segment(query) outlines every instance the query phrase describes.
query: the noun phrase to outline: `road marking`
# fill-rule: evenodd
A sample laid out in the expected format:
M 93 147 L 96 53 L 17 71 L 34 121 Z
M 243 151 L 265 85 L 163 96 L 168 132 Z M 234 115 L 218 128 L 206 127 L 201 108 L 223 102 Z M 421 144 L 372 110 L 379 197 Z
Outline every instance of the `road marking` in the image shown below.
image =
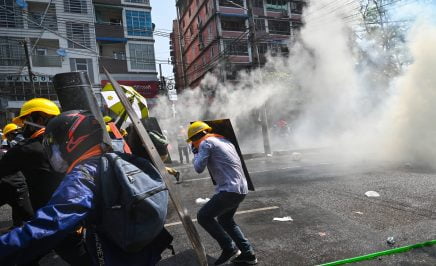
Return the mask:
M 205 178 L 201 178 L 191 179 L 183 180 L 183 182 L 190 182 L 204 180 L 212 178 L 210 177 L 203 177 Z
M 250 213 L 264 211 L 266 211 L 280 208 L 277 206 L 270 206 L 272 207 L 267 207 L 254 209 L 241 211 L 236 212 L 235 215 Z M 171 223 L 165 224 L 165 227 L 168 227 L 183 224 L 180 222 L 175 222 Z M 193 222 L 197 222 L 197 219 L 192 219 Z

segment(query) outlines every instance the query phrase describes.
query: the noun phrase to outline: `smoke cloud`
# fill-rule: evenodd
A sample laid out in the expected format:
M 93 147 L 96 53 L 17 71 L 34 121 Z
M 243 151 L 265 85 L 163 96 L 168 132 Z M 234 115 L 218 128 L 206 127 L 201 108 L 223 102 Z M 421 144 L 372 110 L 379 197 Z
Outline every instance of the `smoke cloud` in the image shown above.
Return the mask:
M 436 67 L 436 27 L 428 22 L 424 25 L 422 21 L 414 27 L 406 39 L 386 51 L 381 49 L 373 39 L 366 39 L 364 35 L 356 33 L 356 23 L 360 23 L 357 6 L 352 4 L 343 5 L 324 0 L 311 3 L 305 11 L 304 25 L 299 34 L 289 45 L 290 55 L 283 57 L 269 56 L 266 65 L 249 73 L 242 70 L 238 75 L 237 82 L 223 82 L 218 75 L 208 74 L 197 88 L 187 89 L 178 97 L 176 118 L 172 118 L 171 103 L 164 97 L 159 98 L 159 102 L 151 114 L 159 118 L 162 128 L 175 131 L 179 125 L 187 127 L 192 120 L 230 118 L 235 127 L 243 152 L 264 152 L 259 121 L 259 110 L 267 107 L 273 150 L 303 148 L 328 147 L 334 152 L 346 154 L 348 159 L 359 160 L 370 156 L 374 159 L 394 161 L 411 161 L 436 166 L 436 123 L 432 122 L 436 114 L 436 87 L 436 76 L 433 72 Z M 390 70 L 386 64 L 387 57 L 391 59 L 393 53 L 399 61 L 405 70 L 395 75 L 384 75 Z M 290 128 L 290 133 L 281 131 L 275 125 L 278 120 L 285 120 Z M 401 16 L 401 12 L 396 12 L 396 20 Z M 383 80 L 379 76 L 390 77 Z

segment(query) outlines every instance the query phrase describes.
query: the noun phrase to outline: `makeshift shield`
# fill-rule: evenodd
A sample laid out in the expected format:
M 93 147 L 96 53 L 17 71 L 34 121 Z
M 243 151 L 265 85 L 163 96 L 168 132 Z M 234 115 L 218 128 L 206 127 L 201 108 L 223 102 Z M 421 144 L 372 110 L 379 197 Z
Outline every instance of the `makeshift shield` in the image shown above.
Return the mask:
M 208 265 L 205 251 L 200 239 L 199 235 L 192 220 L 187 212 L 187 209 L 182 205 L 181 198 L 173 182 L 151 140 L 143 124 L 138 117 L 133 109 L 119 84 L 110 74 L 105 68 L 103 68 L 106 75 L 112 84 L 114 89 L 132 122 L 133 126 L 139 137 L 152 162 L 159 171 L 165 183 L 175 209 L 182 223 L 190 241 L 196 253 L 199 264 L 202 266 Z
M 231 123 L 230 119 L 222 119 L 218 120 L 204 121 L 206 123 L 212 128 L 212 133 L 215 133 L 223 136 L 228 140 L 234 145 L 239 156 L 241 161 L 243 170 L 247 181 L 248 189 L 252 191 L 256 190 L 255 189 L 253 183 L 251 179 L 248 171 L 237 140 L 236 136 Z M 213 180 L 213 175 L 212 178 Z

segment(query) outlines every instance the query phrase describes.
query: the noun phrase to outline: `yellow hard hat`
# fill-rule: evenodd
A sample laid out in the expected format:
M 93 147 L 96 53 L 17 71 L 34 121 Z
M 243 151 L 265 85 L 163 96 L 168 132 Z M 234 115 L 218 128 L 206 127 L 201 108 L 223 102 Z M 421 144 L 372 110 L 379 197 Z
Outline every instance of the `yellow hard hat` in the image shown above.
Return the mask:
M 106 131 L 108 132 L 112 132 L 112 130 L 110 126 L 108 125 L 106 125 Z
M 13 119 L 13 123 L 14 123 L 21 126 L 23 123 L 23 117 L 24 117 L 34 112 L 42 112 L 49 115 L 53 115 L 55 116 L 60 114 L 60 111 L 57 105 L 52 101 L 45 98 L 34 98 L 24 103 L 22 107 L 21 108 L 19 116 Z
M 12 123 L 10 123 L 6 125 L 3 129 L 3 134 L 2 138 L 3 140 L 7 138 L 7 134 L 19 129 L 19 128 L 16 124 Z
M 103 119 L 105 123 L 111 122 L 112 120 L 113 119 L 109 116 L 104 116 Z
M 209 133 L 212 129 L 209 125 L 202 121 L 196 121 L 189 126 L 188 131 L 188 139 L 185 141 L 190 142 L 191 142 L 191 138 L 197 134 L 203 131 L 208 131 Z

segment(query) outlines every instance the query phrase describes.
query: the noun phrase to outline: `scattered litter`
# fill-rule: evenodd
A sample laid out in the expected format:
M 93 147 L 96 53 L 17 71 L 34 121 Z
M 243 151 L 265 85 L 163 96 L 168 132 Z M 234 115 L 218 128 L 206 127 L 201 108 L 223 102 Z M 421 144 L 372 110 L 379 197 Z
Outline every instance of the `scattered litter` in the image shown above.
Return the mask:
M 363 215 L 363 212 L 357 211 L 353 212 L 360 215 Z
M 298 152 L 293 152 L 291 156 L 292 160 L 295 161 L 300 161 L 302 158 L 302 154 Z
M 368 197 L 380 197 L 380 194 L 375 191 L 368 191 L 364 194 Z
M 196 204 L 199 205 L 203 205 L 209 201 L 211 199 L 207 198 L 202 199 L 204 198 L 197 198 L 195 201 Z
M 274 216 L 273 221 L 280 221 L 284 222 L 289 221 L 293 221 L 293 220 L 290 216 L 286 216 L 281 218 L 275 217 Z
M 390 236 L 392 237 L 388 237 L 386 241 L 387 241 L 387 244 L 392 245 L 394 245 L 396 241 L 395 241 L 394 237 Z
M 270 153 L 269 152 L 266 156 L 269 157 L 271 157 L 274 156 Z
M 319 234 L 318 232 L 319 236 L 323 237 L 327 235 L 327 233 L 323 232 L 319 232 Z

